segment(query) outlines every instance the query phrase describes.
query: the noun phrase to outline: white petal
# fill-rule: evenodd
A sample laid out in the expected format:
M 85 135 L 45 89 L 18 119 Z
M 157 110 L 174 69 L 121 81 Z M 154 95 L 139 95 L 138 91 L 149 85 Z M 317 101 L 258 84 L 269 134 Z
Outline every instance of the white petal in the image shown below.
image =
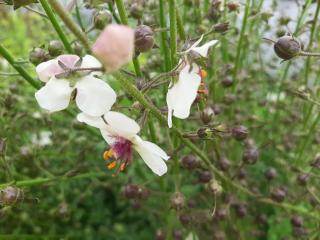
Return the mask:
M 112 88 L 105 82 L 90 75 L 83 78 L 75 86 L 77 89 L 76 103 L 79 109 L 87 114 L 94 116 L 101 116 L 108 111 L 109 111 L 116 100 L 116 94 Z
M 51 112 L 59 111 L 64 109 L 68 106 L 73 88 L 70 87 L 69 82 L 65 80 L 52 78 L 47 84 L 38 91 L 35 94 L 36 99 L 41 107 Z
M 142 140 L 137 142 L 134 146 L 134 147 L 144 161 L 151 170 L 156 174 L 160 176 L 161 176 L 167 172 L 167 167 L 165 162 L 162 157 L 161 158 L 162 154 L 163 153 L 159 152 L 159 147 L 155 148 L 153 144 L 147 141 Z M 161 153 L 161 156 L 158 154 Z
M 188 65 L 180 72 L 178 81 L 172 87 L 168 89 L 167 97 L 167 101 L 168 109 L 173 109 L 173 116 L 183 119 L 187 118 L 190 114 L 190 109 L 192 104 L 196 98 L 198 89 L 201 81 L 201 77 L 199 75 L 199 67 L 195 64 L 193 64 L 193 68 L 189 73 L 190 66 Z
M 108 123 L 108 131 L 113 134 L 112 135 L 116 136 L 120 136 L 129 139 L 129 140 L 137 134 L 140 130 L 140 126 L 132 119 L 128 117 L 121 113 L 117 112 L 109 111 L 104 116 L 105 121 Z
M 37 65 L 36 70 L 38 76 L 41 81 L 45 82 L 49 81 L 49 79 L 57 74 L 64 72 L 58 64 L 58 62 L 55 58 L 54 60 L 50 60 Z
M 87 55 L 82 58 L 82 62 L 81 67 L 84 68 L 101 68 L 102 66 L 102 65 L 96 58 L 91 55 Z M 98 76 L 102 75 L 102 72 L 96 71 L 91 73 L 94 75 L 98 75 Z
M 201 35 L 201 36 L 189 49 L 185 52 L 188 52 L 192 50 L 199 45 L 202 40 L 204 36 L 205 35 Z
M 80 122 L 85 123 L 90 126 L 95 127 L 101 129 L 105 128 L 106 127 L 106 123 L 103 121 L 102 117 L 97 117 L 88 115 L 84 113 L 79 113 L 77 116 L 77 120 Z
M 132 144 L 143 144 L 145 148 L 149 149 L 149 151 L 156 155 L 160 156 L 162 159 L 167 160 L 170 158 L 163 149 L 162 149 L 157 145 L 151 142 L 147 141 L 145 141 L 142 139 L 137 135 L 136 135 L 132 142 L 134 143 Z
M 213 40 L 205 44 L 200 47 L 196 47 L 192 49 L 194 51 L 198 53 L 203 57 L 207 57 L 209 49 L 209 48 L 218 44 L 218 40 Z
M 112 143 L 114 143 L 116 139 L 115 136 L 112 135 L 109 131 L 102 129 L 100 130 L 101 134 L 105 140 L 110 146 L 114 144 Z

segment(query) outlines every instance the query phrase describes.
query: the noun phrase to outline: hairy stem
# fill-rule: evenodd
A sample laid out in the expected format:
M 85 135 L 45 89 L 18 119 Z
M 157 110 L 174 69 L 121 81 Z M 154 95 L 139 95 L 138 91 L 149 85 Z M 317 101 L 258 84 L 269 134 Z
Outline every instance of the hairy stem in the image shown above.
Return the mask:
M 48 0 L 39 0 L 51 23 L 57 33 L 63 44 L 68 53 L 72 53 L 72 49 L 71 45 L 68 40 L 66 36 L 60 26 L 54 14 L 47 1 Z
M 70 15 L 68 14 L 58 0 L 49 0 L 48 1 L 50 5 L 59 16 L 72 33 L 76 36 L 85 48 L 90 52 L 90 44 L 89 40 L 86 35 L 74 22 Z M 41 2 L 46 2 L 46 0 L 41 0 Z M 52 22 L 51 20 L 52 24 L 55 24 Z
M 170 27 L 170 40 L 171 58 L 171 68 L 176 65 L 176 61 L 177 43 L 177 28 L 176 9 L 176 1 L 174 0 L 169 0 L 169 9 Z

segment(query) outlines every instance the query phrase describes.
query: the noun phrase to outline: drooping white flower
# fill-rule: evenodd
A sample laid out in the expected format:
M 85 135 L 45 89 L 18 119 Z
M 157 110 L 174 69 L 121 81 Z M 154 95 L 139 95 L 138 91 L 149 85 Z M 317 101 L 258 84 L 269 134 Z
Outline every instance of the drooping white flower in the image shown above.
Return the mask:
M 200 67 L 195 63 L 189 62 L 187 58 L 180 60 L 180 63 L 183 67 L 179 74 L 178 81 L 170 83 L 166 99 L 168 107 L 168 125 L 171 129 L 172 125 L 172 115 L 178 118 L 183 119 L 187 118 L 190 114 L 190 109 L 192 104 L 196 98 L 198 89 L 200 85 L 201 81 Z M 194 52 L 202 57 L 206 58 L 210 47 L 217 45 L 218 41 L 214 40 L 210 41 L 199 47 L 199 45 L 203 38 L 201 35 L 201 38 L 197 41 L 189 48 L 182 53 L 185 55 Z
M 73 91 L 76 95 L 75 100 L 77 105 L 81 111 L 93 116 L 102 116 L 106 111 L 110 110 L 116 99 L 116 94 L 112 88 L 105 82 L 95 77 L 95 75 L 99 75 L 101 72 L 81 71 L 81 75 L 71 79 L 61 76 L 62 74 L 68 70 L 63 68 L 73 69 L 74 67 L 81 68 L 98 68 L 102 67 L 101 63 L 91 55 L 87 55 L 81 59 L 75 55 L 62 55 L 57 58 L 40 64 L 36 67 L 36 71 L 40 80 L 47 84 L 34 94 L 36 99 L 41 107 L 51 112 L 55 112 L 65 109 L 69 104 Z
M 123 170 L 132 159 L 132 150 L 135 149 L 150 169 L 157 175 L 161 176 L 167 172 L 167 167 L 165 162 L 170 158 L 160 147 L 153 143 L 142 139 L 137 135 L 140 130 L 139 125 L 132 119 L 119 112 L 108 111 L 103 117 L 93 117 L 81 112 L 77 117 L 78 121 L 83 122 L 89 125 L 100 129 L 102 135 L 106 142 L 111 146 L 110 150 L 104 152 L 104 159 L 107 160 L 113 156 L 116 160 L 106 166 L 110 169 L 114 168 L 120 161 L 120 166 L 119 170 Z

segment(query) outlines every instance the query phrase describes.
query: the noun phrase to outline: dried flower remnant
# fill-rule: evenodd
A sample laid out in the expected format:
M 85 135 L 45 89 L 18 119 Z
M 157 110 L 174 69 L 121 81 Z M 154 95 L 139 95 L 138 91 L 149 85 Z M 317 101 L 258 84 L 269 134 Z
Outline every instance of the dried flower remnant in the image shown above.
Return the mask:
M 132 59 L 134 52 L 134 30 L 126 26 L 121 25 L 117 25 L 111 24 L 106 27 L 99 36 L 96 41 L 92 48 L 92 51 L 95 55 L 103 64 L 107 71 L 116 71 L 121 67 L 126 64 Z
M 106 142 L 110 145 L 110 149 L 104 152 L 103 156 L 106 161 L 113 159 L 107 166 L 108 169 L 113 169 L 119 164 L 118 172 L 123 171 L 130 162 L 131 162 L 133 154 L 133 149 L 135 149 L 150 169 L 157 175 L 161 176 L 167 172 L 167 167 L 165 162 L 170 158 L 160 147 L 153 143 L 141 139 L 137 134 L 140 130 L 140 127 L 133 119 L 129 118 L 123 114 L 117 112 L 109 111 L 102 117 L 93 117 L 81 112 L 77 117 L 78 121 L 83 122 L 89 125 L 100 129 L 102 135 Z

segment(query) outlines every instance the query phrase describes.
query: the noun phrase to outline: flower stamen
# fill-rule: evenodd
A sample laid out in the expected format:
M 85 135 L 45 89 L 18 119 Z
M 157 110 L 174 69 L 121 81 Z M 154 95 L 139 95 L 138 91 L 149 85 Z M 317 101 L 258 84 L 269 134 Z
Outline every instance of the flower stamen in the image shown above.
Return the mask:
M 106 160 L 107 160 L 112 157 L 114 153 L 112 149 L 110 149 L 106 151 L 103 153 L 103 159 Z
M 111 163 L 107 164 L 108 171 L 109 170 L 114 169 L 116 167 L 117 163 L 116 161 L 112 161 Z

